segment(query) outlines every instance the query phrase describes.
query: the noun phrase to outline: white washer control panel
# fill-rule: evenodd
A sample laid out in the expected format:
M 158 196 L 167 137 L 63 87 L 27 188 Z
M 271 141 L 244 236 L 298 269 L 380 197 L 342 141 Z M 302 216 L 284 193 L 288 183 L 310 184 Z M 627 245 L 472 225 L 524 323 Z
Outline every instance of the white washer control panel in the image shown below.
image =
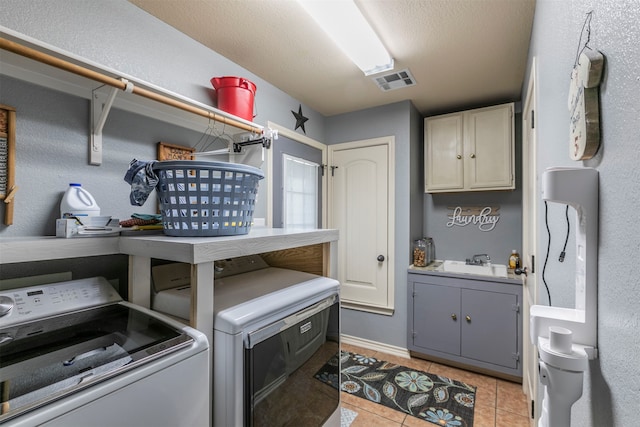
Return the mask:
M 0 327 L 2 327 L 90 307 L 123 300 L 107 280 L 101 277 L 84 279 L 15 289 L 0 292 Z

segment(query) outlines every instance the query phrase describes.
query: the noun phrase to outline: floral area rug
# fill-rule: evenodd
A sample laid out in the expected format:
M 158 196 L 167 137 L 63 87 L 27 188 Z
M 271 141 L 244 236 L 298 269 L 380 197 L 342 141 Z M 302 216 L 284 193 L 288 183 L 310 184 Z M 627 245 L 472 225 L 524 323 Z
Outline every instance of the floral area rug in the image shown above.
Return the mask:
M 315 374 L 315 378 L 343 391 L 416 417 L 440 426 L 453 427 L 472 427 L 475 402 L 475 386 L 441 376 L 419 371 L 403 366 L 350 352 L 342 351 L 334 356 Z M 335 372 L 335 368 L 340 365 L 340 379 Z

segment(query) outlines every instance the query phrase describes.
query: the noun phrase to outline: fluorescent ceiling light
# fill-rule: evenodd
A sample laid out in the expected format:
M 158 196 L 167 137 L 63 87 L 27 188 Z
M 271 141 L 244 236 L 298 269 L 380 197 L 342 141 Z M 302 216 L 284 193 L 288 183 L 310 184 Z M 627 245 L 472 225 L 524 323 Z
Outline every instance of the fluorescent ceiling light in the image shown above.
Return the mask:
M 358 67 L 367 75 L 392 70 L 394 65 L 393 59 L 387 51 L 356 5 L 352 0 L 298 0 L 303 7 L 329 36 Z

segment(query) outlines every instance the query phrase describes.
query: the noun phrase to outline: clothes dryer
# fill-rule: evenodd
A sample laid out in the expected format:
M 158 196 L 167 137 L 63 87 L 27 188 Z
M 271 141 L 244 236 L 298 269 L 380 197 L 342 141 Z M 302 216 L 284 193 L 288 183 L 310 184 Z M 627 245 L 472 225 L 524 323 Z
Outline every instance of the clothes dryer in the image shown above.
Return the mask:
M 259 255 L 232 259 L 216 263 L 214 287 L 213 402 L 214 426 L 256 426 L 293 425 L 316 426 L 340 424 L 340 393 L 338 389 L 318 380 L 314 376 L 330 358 L 339 352 L 340 334 L 339 283 L 333 279 L 308 273 L 269 266 Z M 178 264 L 154 267 L 153 278 L 164 290 L 157 293 L 153 300 L 153 308 L 177 317 L 188 318 L 190 299 L 190 289 L 185 279 L 189 274 L 188 266 Z M 339 381 L 338 367 L 332 367 L 334 377 Z M 169 288 L 167 283 L 173 283 L 176 287 Z

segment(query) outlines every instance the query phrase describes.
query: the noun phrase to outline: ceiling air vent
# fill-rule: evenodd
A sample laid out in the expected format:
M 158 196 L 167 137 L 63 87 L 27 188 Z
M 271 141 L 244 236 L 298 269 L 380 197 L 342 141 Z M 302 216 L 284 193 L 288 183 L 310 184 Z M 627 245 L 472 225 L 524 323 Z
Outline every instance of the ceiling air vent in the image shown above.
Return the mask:
M 380 75 L 372 77 L 373 80 L 378 86 L 382 91 L 388 91 L 402 88 L 412 86 L 416 84 L 415 80 L 408 69 L 405 69 L 400 71 L 384 75 Z

